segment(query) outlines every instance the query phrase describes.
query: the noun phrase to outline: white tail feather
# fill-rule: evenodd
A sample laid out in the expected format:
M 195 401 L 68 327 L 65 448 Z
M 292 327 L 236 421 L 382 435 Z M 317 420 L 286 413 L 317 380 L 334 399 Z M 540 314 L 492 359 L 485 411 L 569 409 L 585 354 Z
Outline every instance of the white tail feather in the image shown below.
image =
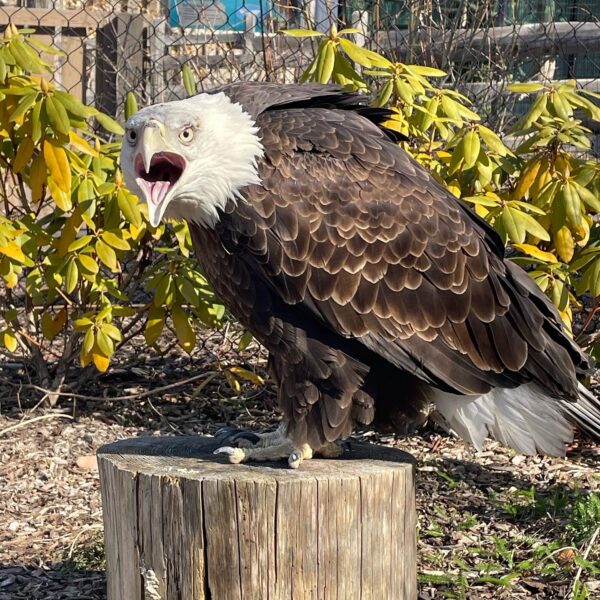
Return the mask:
M 446 393 L 439 390 L 433 390 L 433 400 L 451 428 L 462 438 L 480 450 L 486 437 L 492 437 L 523 454 L 529 455 L 540 453 L 559 456 L 565 454 L 565 444 L 573 440 L 573 428 L 565 416 L 560 402 L 548 397 L 537 385 L 530 383 L 512 389 L 496 388 L 482 396 L 463 396 Z

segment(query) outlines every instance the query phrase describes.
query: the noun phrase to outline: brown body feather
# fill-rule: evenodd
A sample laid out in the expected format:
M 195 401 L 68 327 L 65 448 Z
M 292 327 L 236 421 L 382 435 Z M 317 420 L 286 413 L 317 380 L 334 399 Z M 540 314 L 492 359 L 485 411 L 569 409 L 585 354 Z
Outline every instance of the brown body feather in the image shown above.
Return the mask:
M 455 394 L 484 394 L 494 387 L 514 387 L 532 380 L 554 398 L 577 399 L 577 374 L 588 367 L 587 359 L 564 333 L 556 310 L 521 269 L 504 260 L 502 243 L 491 229 L 457 200 L 395 143 L 380 125 L 381 111 L 370 114 L 354 96 L 330 87 L 264 85 L 251 97 L 240 83 L 223 89 L 256 119 L 265 153 L 258 166 L 262 183 L 240 190 L 246 201 L 229 201 L 215 229 L 191 225 L 194 246 L 205 274 L 228 307 L 271 353 L 271 370 L 279 386 L 279 400 L 295 442 L 317 446 L 350 434 L 354 421 L 367 424 L 375 420 L 402 430 L 402 422 L 421 422 L 429 385 Z

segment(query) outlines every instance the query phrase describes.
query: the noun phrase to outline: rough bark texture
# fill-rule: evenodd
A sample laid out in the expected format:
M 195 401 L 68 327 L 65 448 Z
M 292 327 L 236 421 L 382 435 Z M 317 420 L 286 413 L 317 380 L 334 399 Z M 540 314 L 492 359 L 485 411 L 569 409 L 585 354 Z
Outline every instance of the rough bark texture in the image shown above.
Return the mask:
M 211 454 L 218 445 L 213 438 L 185 437 L 127 439 L 103 447 L 98 451 L 104 518 L 109 600 L 274 600 L 335 599 L 414 600 L 416 596 L 416 522 L 412 457 L 398 450 L 366 444 L 350 444 L 340 459 L 316 459 L 305 461 L 297 472 L 277 464 L 233 465 L 221 461 Z

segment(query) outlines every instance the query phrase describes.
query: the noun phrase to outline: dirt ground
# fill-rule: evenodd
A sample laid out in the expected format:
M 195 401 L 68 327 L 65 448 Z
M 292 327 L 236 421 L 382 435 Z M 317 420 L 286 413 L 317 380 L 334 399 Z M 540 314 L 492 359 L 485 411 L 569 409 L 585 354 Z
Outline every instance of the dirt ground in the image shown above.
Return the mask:
M 199 353 L 186 357 L 174 352 L 160 358 L 141 351 L 120 366 L 78 392 L 96 399 L 63 398 L 54 410 L 35 407 L 35 390 L 17 385 L 25 378 L 16 368 L 3 370 L 0 397 L 0 600 L 104 600 L 105 588 L 99 484 L 94 454 L 101 445 L 122 438 L 144 435 L 213 434 L 219 427 L 230 424 L 253 429 L 272 429 L 278 417 L 271 408 L 274 393 L 268 384 L 258 385 L 242 380 L 236 392 L 222 369 L 227 357 L 211 354 L 212 363 Z M 418 459 L 417 504 L 419 519 L 419 599 L 428 600 L 442 598 L 540 600 L 600 598 L 600 448 L 582 439 L 574 444 L 567 459 L 525 458 L 490 442 L 479 454 L 458 441 L 427 428 L 421 435 L 403 439 L 360 431 L 356 437 L 402 448 Z M 261 372 L 265 357 L 255 349 L 251 361 L 236 353 L 236 363 Z M 200 377 L 184 386 L 177 383 L 193 376 Z M 143 395 L 166 385 L 162 393 Z

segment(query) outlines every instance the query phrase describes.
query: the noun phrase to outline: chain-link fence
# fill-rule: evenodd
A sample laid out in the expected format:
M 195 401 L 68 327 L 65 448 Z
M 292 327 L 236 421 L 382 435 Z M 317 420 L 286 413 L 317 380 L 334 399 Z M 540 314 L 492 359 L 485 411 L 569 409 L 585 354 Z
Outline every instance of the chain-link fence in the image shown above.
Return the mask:
M 0 23 L 31 27 L 46 43 L 50 41 L 65 52 L 65 56 L 49 57 L 54 62 L 55 76 L 62 86 L 109 113 L 120 115 L 127 91 L 134 90 L 142 104 L 184 96 L 180 67 L 187 62 L 196 74 L 202 91 L 230 81 L 244 79 L 290 82 L 296 80 L 308 65 L 318 42 L 313 38 L 293 38 L 277 33 L 286 28 L 304 27 L 328 31 L 332 25 L 357 27 L 361 33 L 355 35 L 357 42 L 401 61 L 440 67 L 448 73 L 445 83 L 469 96 L 482 116 L 500 129 L 522 110 L 518 98 L 505 92 L 510 82 L 534 79 L 541 81 L 575 79 L 586 88 L 600 92 L 600 0 L 20 0 L 23 5 L 4 0 L 0 12 Z

